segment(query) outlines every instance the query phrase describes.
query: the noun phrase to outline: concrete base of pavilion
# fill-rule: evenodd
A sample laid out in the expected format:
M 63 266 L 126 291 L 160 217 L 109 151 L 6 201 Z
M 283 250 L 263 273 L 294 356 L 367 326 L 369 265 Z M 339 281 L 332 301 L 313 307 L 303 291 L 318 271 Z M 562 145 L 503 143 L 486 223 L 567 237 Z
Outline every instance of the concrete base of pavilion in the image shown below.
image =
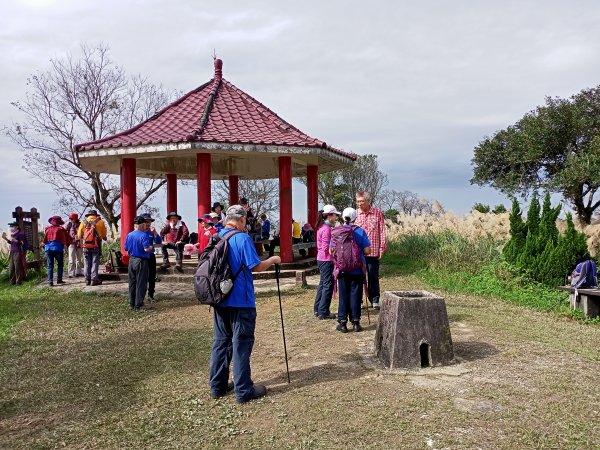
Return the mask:
M 280 264 L 280 278 L 296 278 L 296 284 L 302 286 L 306 284 L 306 277 L 318 274 L 319 272 L 315 257 L 301 257 L 290 263 L 284 263 Z M 157 277 L 160 282 L 173 283 L 192 283 L 197 264 L 197 257 L 190 259 L 183 259 L 183 273 L 176 270 L 174 261 L 170 261 L 171 267 L 165 269 L 161 269 L 162 261 L 160 258 L 157 262 Z M 127 272 L 100 273 L 98 277 L 102 280 L 121 281 L 127 281 Z M 253 274 L 255 280 L 275 280 L 275 272 L 273 266 L 269 270 L 262 272 Z M 265 255 L 262 259 L 266 259 Z

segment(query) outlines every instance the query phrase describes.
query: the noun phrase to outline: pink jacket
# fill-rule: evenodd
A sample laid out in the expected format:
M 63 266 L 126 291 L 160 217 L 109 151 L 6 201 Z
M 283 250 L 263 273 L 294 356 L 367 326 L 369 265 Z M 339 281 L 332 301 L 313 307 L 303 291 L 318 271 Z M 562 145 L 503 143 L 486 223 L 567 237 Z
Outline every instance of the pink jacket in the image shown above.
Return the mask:
M 331 233 L 332 227 L 325 223 L 317 230 L 316 240 L 317 246 L 317 261 L 328 261 L 333 262 L 333 257 L 329 253 L 329 246 L 331 239 Z

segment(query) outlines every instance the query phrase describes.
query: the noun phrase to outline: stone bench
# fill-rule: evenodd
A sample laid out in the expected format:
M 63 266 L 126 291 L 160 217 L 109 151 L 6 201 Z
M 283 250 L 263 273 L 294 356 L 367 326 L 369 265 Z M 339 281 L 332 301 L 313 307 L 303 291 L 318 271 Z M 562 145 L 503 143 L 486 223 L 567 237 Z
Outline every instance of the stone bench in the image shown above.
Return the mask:
M 585 316 L 589 318 L 592 318 L 600 316 L 600 289 L 591 288 L 583 288 L 575 290 L 572 286 L 559 286 L 558 289 L 560 290 L 569 292 L 570 307 L 573 309 L 578 309 L 582 310 Z

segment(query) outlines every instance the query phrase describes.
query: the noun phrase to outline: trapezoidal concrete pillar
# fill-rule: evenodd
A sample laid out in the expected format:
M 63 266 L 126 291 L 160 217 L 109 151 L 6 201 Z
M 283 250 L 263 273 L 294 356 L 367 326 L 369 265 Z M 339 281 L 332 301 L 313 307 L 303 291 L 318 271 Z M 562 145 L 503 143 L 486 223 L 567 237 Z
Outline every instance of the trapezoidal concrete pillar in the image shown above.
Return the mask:
M 288 156 L 279 157 L 279 174 L 280 196 L 280 255 L 282 263 L 288 263 L 293 261 L 292 235 L 292 159 Z
M 412 369 L 450 364 L 454 361 L 453 347 L 447 313 L 444 299 L 426 291 L 408 291 L 392 292 L 386 291 L 381 298 L 378 324 L 375 339 L 375 352 L 380 361 L 388 368 L 403 368 Z
M 121 161 L 121 174 L 120 178 L 121 186 L 121 228 L 120 232 L 121 240 L 121 251 L 122 255 L 126 255 L 124 248 L 126 237 L 129 232 L 133 231 L 136 212 L 136 160 L 132 158 L 123 158 Z

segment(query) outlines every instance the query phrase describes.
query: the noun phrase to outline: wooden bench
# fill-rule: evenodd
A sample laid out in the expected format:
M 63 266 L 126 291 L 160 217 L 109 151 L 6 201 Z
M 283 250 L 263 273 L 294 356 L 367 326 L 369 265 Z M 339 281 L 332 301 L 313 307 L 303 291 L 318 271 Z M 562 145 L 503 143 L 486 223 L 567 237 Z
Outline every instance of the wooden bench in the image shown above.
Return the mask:
M 572 286 L 559 286 L 558 289 L 560 290 L 569 292 L 569 298 L 571 309 L 578 309 L 582 310 L 585 316 L 591 318 L 600 316 L 600 289 L 595 289 L 583 288 L 575 290 Z
M 300 250 L 306 250 L 310 248 L 316 248 L 316 242 L 302 242 L 304 243 L 293 244 L 292 247 L 293 251 L 297 251 L 300 256 Z

